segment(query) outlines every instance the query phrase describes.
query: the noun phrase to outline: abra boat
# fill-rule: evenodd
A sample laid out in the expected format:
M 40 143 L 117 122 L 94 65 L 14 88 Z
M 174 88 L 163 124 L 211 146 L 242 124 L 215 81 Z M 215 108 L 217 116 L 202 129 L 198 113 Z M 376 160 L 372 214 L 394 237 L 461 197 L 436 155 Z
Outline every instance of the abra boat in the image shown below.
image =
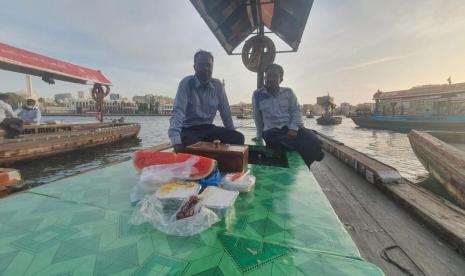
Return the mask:
M 24 134 L 14 139 L 8 139 L 0 138 L 0 165 L 6 165 L 22 161 L 31 160 L 72 151 L 78 151 L 92 147 L 137 137 L 140 130 L 140 125 L 132 123 L 125 124 L 99 123 L 93 124 L 79 124 L 53 125 L 25 126 Z M 1 130 L 0 135 L 3 134 L 3 130 Z
M 332 125 L 341 124 L 342 120 L 342 117 L 337 116 L 333 116 L 333 112 L 336 105 L 334 102 L 334 98 L 329 96 L 329 93 L 327 96 L 317 97 L 317 104 L 325 108 L 325 113 L 317 119 L 317 123 L 321 125 Z
M 459 146 L 459 144 L 465 144 L 465 132 L 434 131 L 424 132 L 412 130 L 408 135 L 413 151 L 424 166 L 437 181 L 443 186 L 462 208 L 465 208 L 465 152 Z
M 98 115 L 100 123 L 80 124 L 61 124 L 25 125 L 23 134 L 14 139 L 6 139 L 0 138 L 0 164 L 9 164 L 15 162 L 34 159 L 60 153 L 84 149 L 89 147 L 111 143 L 127 138 L 136 137 L 140 129 L 140 125 L 135 123 L 126 124 L 118 123 L 103 123 L 102 108 L 104 97 L 109 94 L 111 82 L 99 71 L 79 66 L 17 48 L 0 42 L 0 69 L 21 73 L 38 76 L 51 85 L 57 80 L 83 84 L 93 84 L 92 97 L 96 102 L 97 112 L 93 115 Z M 4 131 L 0 129 L 0 137 L 4 136 Z
M 373 114 L 363 115 L 356 115 L 351 117 L 355 124 L 361 127 L 402 131 L 410 131 L 411 129 L 430 130 L 447 130 L 452 131 L 461 130 L 465 130 L 465 83 L 450 84 L 441 85 L 430 85 L 414 87 L 410 89 L 390 92 L 383 92 L 379 91 L 374 94 L 373 98 L 376 102 Z

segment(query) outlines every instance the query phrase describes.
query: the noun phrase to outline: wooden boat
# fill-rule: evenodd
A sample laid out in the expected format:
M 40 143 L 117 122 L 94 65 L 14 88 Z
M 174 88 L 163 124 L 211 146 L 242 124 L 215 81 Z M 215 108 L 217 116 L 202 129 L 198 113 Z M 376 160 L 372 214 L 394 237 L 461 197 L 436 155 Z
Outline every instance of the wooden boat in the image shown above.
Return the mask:
M 0 164 L 4 165 L 22 161 L 30 160 L 67 152 L 80 150 L 100 145 L 116 142 L 125 139 L 137 137 L 140 129 L 140 125 L 136 123 L 119 124 L 107 123 L 93 123 L 89 124 L 73 124 L 25 126 L 24 134 L 14 139 L 10 139 L 0 138 Z M 0 130 L 1 135 L 4 130 Z
M 465 142 L 465 132 L 454 132 L 436 131 L 424 132 L 412 130 L 408 135 L 412 148 L 418 158 L 424 166 L 437 181 L 443 186 L 462 208 L 465 208 L 465 151 L 454 145 Z
M 0 138 L 0 165 L 34 159 L 66 152 L 80 150 L 91 147 L 115 142 L 127 138 L 136 137 L 140 129 L 140 125 L 135 123 L 128 124 L 120 123 L 103 123 L 103 115 L 102 110 L 103 100 L 110 92 L 109 87 L 111 83 L 100 71 L 76 65 L 14 47 L 0 42 L 0 69 L 26 74 L 38 76 L 51 85 L 57 80 L 83 84 L 93 84 L 91 95 L 96 102 L 97 112 L 88 115 L 98 115 L 101 123 L 79 124 L 59 124 L 29 125 L 24 127 L 24 133 L 15 139 L 6 139 Z M 4 136 L 3 130 L 0 130 L 0 137 Z M 32 90 L 27 92 L 31 94 Z
M 342 121 L 342 117 L 336 116 L 324 116 L 324 115 L 317 118 L 317 123 L 321 125 L 332 125 L 341 124 Z
M 332 125 L 341 124 L 342 120 L 342 117 L 334 116 L 333 115 L 334 110 L 336 106 L 334 102 L 334 98 L 328 95 L 327 96 L 317 97 L 317 104 L 323 107 L 324 107 L 325 111 L 323 115 L 318 118 L 317 119 L 317 123 L 321 125 Z
M 379 115 L 361 116 L 354 115 L 350 117 L 358 127 L 366 128 L 383 129 L 403 132 L 407 132 L 413 129 L 426 130 L 440 130 L 451 131 L 459 129 L 465 129 L 465 117 L 457 119 L 458 118 L 438 117 L 407 116 L 383 116 Z

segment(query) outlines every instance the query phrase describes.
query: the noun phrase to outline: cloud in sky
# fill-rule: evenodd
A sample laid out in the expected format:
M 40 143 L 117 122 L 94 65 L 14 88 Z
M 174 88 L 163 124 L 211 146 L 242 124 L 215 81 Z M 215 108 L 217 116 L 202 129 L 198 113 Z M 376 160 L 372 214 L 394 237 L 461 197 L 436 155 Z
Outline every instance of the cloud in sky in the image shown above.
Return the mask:
M 215 56 L 214 76 L 225 80 L 230 102 L 249 101 L 256 84 L 255 74 L 247 70 L 242 64 L 240 57 L 227 55 L 189 1 L 118 1 L 27 0 L 23 1 L 4 1 L 0 14 L 0 41 L 12 45 L 88 67 L 102 70 L 114 83 L 113 91 L 129 96 L 153 93 L 174 96 L 179 80 L 193 71 L 192 54 L 199 49 L 211 50 Z M 421 84 L 443 82 L 451 74 L 453 81 L 465 81 L 465 64 L 459 61 L 465 57 L 465 38 L 462 34 L 465 24 L 463 13 L 465 2 L 461 0 L 438 1 L 434 0 L 388 1 L 383 2 L 367 0 L 341 1 L 315 1 L 298 52 L 290 54 L 278 54 L 276 61 L 285 67 L 285 85 L 293 88 L 301 103 L 314 103 L 317 96 L 330 92 L 338 102 L 347 101 L 354 103 L 369 101 L 376 90 L 402 89 Z M 34 87 L 40 95 L 51 96 L 56 93 L 84 90 L 89 88 L 60 82 L 51 87 L 34 77 Z M 0 71 L 0 91 L 25 89 L 24 76 Z

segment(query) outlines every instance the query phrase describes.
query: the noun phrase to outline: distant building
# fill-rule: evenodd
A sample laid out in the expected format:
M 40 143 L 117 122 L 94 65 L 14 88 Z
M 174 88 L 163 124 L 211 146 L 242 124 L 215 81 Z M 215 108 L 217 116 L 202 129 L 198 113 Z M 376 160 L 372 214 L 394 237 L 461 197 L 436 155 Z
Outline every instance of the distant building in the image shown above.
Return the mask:
M 356 107 L 351 105 L 350 103 L 344 102 L 343 103 L 342 102 L 338 108 L 337 107 L 336 113 L 339 115 L 343 115 L 347 116 L 348 115 L 352 112 L 355 111 Z
M 110 96 L 110 100 L 119 100 L 120 98 L 120 94 L 117 94 L 113 93 L 108 96 Z
M 251 115 L 252 113 L 252 104 L 250 103 L 244 103 L 240 102 L 242 103 L 231 105 L 230 106 L 231 113 L 233 116 L 242 115 Z
M 78 99 L 84 99 L 85 97 L 85 92 L 83 91 L 79 91 L 77 92 L 78 94 Z
M 73 97 L 71 93 L 63 93 L 59 94 L 56 94 L 54 95 L 55 101 L 63 101 L 73 99 Z
M 168 115 L 172 113 L 173 107 L 174 99 L 164 96 L 160 96 L 151 94 L 147 94 L 144 96 L 134 96 L 132 100 L 136 103 L 138 108 L 138 112 L 142 114 L 153 114 Z
M 310 114 L 315 115 L 319 115 L 323 113 L 323 108 L 320 106 L 316 104 L 303 104 L 301 107 L 301 111 L 302 115 Z
M 383 92 L 378 90 L 372 97 L 376 101 L 374 112 L 381 115 L 403 115 L 426 116 L 440 116 L 461 115 L 465 115 L 465 83 L 453 83 L 449 82 L 449 84 L 435 85 L 427 85 L 417 86 L 410 89 L 397 91 Z

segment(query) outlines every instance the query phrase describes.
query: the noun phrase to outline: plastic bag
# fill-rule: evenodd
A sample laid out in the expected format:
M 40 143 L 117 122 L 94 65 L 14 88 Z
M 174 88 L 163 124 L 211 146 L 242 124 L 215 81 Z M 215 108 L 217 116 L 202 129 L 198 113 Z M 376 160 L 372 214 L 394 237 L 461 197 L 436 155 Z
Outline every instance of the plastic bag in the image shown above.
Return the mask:
M 220 220 L 214 212 L 207 208 L 202 206 L 198 202 L 194 207 L 194 215 L 180 219 L 176 219 L 176 215 L 185 207 L 184 203 L 174 214 L 167 214 L 163 211 L 164 207 L 161 201 L 154 195 L 147 195 L 138 204 L 136 209 L 133 214 L 130 223 L 137 225 L 148 222 L 155 228 L 160 231 L 170 235 L 183 236 L 190 236 L 195 235 L 207 229 Z M 190 199 L 186 199 L 185 204 Z
M 130 195 L 130 199 L 132 203 L 134 203 L 142 199 L 145 195 L 152 194 L 158 190 L 161 185 L 178 180 L 182 180 L 188 178 L 192 174 L 196 173 L 196 169 L 193 165 L 200 159 L 196 156 L 192 156 L 192 157 L 183 162 L 179 163 L 156 165 L 146 167 L 142 170 L 139 181 L 134 187 Z
M 221 180 L 221 174 L 218 168 L 215 169 L 215 170 L 209 177 L 205 178 L 199 180 L 199 182 L 202 186 L 202 192 L 206 187 L 211 186 L 218 186 Z
M 256 180 L 255 176 L 251 175 L 249 175 L 249 171 L 237 178 L 237 174 L 235 173 L 226 174 L 220 183 L 219 187 L 220 187 L 226 190 L 244 192 L 250 192 L 254 186 Z

